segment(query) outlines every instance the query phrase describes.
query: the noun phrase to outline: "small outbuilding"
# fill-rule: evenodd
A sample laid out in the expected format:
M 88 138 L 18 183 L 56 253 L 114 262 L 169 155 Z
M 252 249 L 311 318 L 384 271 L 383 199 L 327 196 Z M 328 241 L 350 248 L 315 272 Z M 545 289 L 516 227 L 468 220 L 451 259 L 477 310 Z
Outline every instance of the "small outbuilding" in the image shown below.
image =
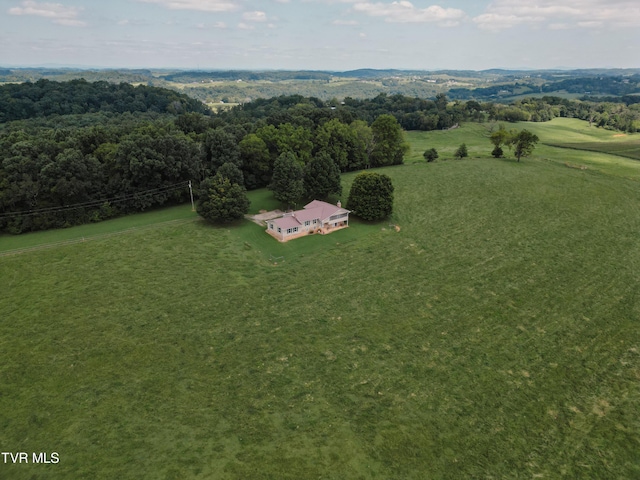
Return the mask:
M 285 213 L 281 217 L 273 219 L 267 221 L 267 232 L 275 238 L 282 242 L 313 233 L 327 234 L 332 232 L 349 226 L 349 215 L 350 211 L 342 208 L 340 201 L 335 205 L 315 199 L 300 210 Z

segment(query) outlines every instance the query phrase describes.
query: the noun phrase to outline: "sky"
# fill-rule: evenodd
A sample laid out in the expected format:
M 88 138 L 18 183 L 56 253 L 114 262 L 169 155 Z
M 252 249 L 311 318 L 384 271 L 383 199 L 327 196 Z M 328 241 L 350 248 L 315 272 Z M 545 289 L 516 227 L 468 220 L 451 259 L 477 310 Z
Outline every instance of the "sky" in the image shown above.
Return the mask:
M 57 2 L 30 0 L 0 0 L 0 67 L 55 66 L 124 68 L 237 69 L 299 69 L 344 71 L 358 68 L 435 70 L 442 69 L 480 70 L 494 68 L 525 69 L 569 68 L 640 68 L 640 0 L 457 0 L 397 1 L 379 0 L 61 0 Z

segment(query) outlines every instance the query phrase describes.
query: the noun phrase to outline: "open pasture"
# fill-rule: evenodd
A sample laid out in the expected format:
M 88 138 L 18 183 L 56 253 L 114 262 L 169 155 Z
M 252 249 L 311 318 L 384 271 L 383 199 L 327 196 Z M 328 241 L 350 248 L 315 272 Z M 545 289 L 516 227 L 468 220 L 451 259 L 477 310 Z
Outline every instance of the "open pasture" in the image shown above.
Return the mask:
M 574 143 L 566 143 L 553 145 L 563 148 L 567 148 L 571 149 L 598 152 L 630 158 L 636 160 L 640 160 L 640 140 L 625 142 L 596 142 Z
M 593 126 L 589 126 L 588 122 L 575 119 L 567 119 L 559 118 L 552 121 L 538 124 L 526 124 L 532 127 L 526 127 L 538 134 L 541 138 L 541 142 L 549 146 L 615 155 L 630 158 L 634 160 L 640 160 L 640 134 L 628 134 L 600 128 Z
M 508 129 L 526 129 L 536 134 L 540 140 L 533 154 L 534 158 L 562 165 L 568 165 L 617 176 L 640 180 L 640 162 L 630 160 L 637 160 L 640 153 L 640 134 L 625 134 L 592 126 L 588 122 L 575 119 L 557 118 L 547 122 L 536 123 L 530 122 L 520 122 L 515 124 L 496 122 L 484 124 L 468 123 L 459 128 L 452 130 L 425 132 L 407 132 L 407 137 L 412 148 L 406 162 L 424 162 L 423 153 L 430 148 L 436 148 L 440 157 L 438 161 L 454 160 L 454 154 L 460 143 L 466 143 L 470 157 L 481 159 L 492 158 L 490 153 L 493 147 L 489 140 L 490 132 L 502 124 Z M 513 160 L 512 152 L 505 148 L 505 161 Z
M 408 165 L 384 169 L 397 187 L 394 218 L 377 224 L 353 223 L 350 228 L 327 236 L 311 236 L 280 245 L 251 222 L 215 228 L 203 222 L 167 223 L 117 236 L 0 258 L 0 352 L 0 443 L 4 451 L 59 452 L 60 462 L 54 465 L 0 465 L 0 478 L 39 478 L 408 479 L 441 478 L 635 478 L 640 477 L 640 277 L 640 183 L 602 161 L 600 171 L 565 168 L 564 149 L 542 146 L 524 162 L 490 158 L 483 125 L 472 125 L 448 132 L 409 133 L 414 150 Z M 435 146 L 444 152 L 466 141 L 471 159 L 419 162 L 423 150 Z M 267 191 L 252 192 L 253 210 L 274 206 Z M 596 164 L 604 154 L 582 151 Z M 354 175 L 343 176 L 346 193 Z M 285 256 L 284 262 L 272 263 L 270 255 Z

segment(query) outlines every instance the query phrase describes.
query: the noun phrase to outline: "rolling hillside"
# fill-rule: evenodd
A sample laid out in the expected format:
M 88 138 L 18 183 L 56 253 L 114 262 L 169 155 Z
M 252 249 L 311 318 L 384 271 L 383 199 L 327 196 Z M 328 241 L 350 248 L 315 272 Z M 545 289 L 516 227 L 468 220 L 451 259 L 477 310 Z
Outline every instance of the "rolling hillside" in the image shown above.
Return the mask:
M 355 222 L 345 231 L 278 244 L 250 221 L 222 229 L 197 221 L 163 224 L 137 231 L 0 258 L 0 347 L 4 360 L 0 372 L 0 442 L 7 451 L 59 452 L 60 462 L 54 465 L 1 465 L 0 476 L 16 478 L 293 478 L 637 478 L 640 474 L 640 306 L 637 289 L 640 263 L 639 163 L 621 157 L 549 146 L 554 135 L 575 142 L 580 135 L 595 138 L 579 124 L 556 122 L 533 125 L 543 144 L 523 162 L 490 158 L 486 126 L 475 124 L 446 132 L 409 133 L 413 151 L 406 165 L 384 169 L 396 186 L 395 215 L 377 225 Z M 267 191 L 254 191 L 252 210 L 274 206 Z M 441 160 L 427 165 L 421 158 L 423 150 L 434 146 L 441 152 Z M 453 161 L 452 153 L 464 141 L 472 158 Z M 191 216 L 187 206 L 163 219 Z M 346 193 L 355 174 L 342 176 Z M 44 244 L 53 232 L 36 233 Z M 566 163 L 588 165 L 588 169 L 568 168 Z

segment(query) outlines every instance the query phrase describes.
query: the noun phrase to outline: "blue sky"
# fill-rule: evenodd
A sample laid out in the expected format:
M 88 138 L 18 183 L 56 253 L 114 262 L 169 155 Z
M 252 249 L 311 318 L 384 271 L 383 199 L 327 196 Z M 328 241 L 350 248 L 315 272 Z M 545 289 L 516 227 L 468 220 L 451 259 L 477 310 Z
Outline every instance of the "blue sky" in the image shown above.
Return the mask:
M 640 0 L 443 0 L 439 1 L 289 0 L 62 0 L 58 1 L 0 0 L 0 66 L 37 66 L 46 65 L 136 68 L 233 69 L 322 69 L 345 70 L 360 68 L 439 69 L 640 67 Z

